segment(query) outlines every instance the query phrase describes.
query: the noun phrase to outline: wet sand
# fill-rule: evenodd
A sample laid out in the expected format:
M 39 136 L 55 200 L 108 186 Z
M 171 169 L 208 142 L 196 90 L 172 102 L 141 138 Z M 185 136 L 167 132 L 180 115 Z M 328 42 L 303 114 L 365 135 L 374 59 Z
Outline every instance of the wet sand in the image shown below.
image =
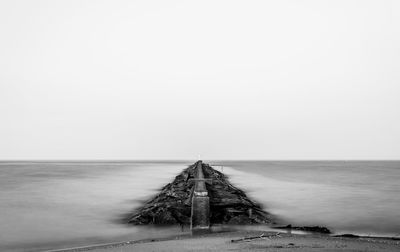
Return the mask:
M 104 252 L 152 251 L 250 251 L 297 251 L 301 252 L 312 251 L 400 251 L 400 240 L 388 238 L 357 238 L 335 237 L 327 235 L 317 234 L 310 234 L 304 235 L 274 232 L 268 231 L 237 231 L 233 232 L 214 233 L 197 236 L 184 235 L 160 239 L 151 239 L 93 246 L 62 250 L 55 250 L 59 252 L 85 251 Z

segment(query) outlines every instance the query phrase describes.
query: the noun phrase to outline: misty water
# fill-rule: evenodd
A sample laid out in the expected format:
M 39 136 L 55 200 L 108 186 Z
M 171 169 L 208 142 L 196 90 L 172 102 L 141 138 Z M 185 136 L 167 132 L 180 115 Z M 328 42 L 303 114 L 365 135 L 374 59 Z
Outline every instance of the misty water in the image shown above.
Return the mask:
M 159 237 L 181 232 L 179 227 L 164 228 L 131 226 L 120 223 L 123 216 L 139 206 L 145 200 L 157 193 L 158 189 L 172 180 L 183 169 L 193 162 L 0 162 L 0 251 L 42 250 L 86 245 L 91 244 Z M 400 161 L 234 161 L 215 161 L 210 163 L 216 169 L 222 171 L 229 176 L 232 183 L 247 192 L 249 196 L 263 204 L 265 209 L 289 224 L 298 225 L 325 225 L 336 233 L 349 233 L 386 236 L 400 236 Z

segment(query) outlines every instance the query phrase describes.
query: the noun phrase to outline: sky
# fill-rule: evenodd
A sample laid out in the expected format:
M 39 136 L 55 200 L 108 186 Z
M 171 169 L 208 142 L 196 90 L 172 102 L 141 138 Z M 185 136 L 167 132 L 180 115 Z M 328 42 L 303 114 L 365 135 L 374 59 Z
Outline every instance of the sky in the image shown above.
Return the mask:
M 49 0 L 1 0 L 0 5 L 0 160 L 85 159 L 205 159 L 400 159 L 400 1 L 343 0 L 216 1 Z

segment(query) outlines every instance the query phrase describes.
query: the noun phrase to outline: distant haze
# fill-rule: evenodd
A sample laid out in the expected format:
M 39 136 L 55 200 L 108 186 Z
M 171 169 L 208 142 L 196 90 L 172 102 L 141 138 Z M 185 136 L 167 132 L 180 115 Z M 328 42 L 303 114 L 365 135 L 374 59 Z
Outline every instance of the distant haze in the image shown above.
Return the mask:
M 110 0 L 104 1 L 66 0 L 58 1 L 2 0 L 0 4 L 0 159 L 270 159 L 400 159 L 400 1 L 337 1 L 231 1 L 150 1 Z

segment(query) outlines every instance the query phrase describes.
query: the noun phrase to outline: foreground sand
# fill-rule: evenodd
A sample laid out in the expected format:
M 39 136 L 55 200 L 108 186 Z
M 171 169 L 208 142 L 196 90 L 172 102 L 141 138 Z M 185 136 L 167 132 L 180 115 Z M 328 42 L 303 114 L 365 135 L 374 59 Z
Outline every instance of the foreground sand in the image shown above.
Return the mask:
M 162 239 L 157 239 L 127 242 L 99 246 L 95 246 L 65 250 L 57 250 L 60 251 L 83 251 L 106 252 L 150 251 L 248 251 L 400 251 L 400 240 L 395 240 L 388 238 L 384 239 L 380 238 L 351 238 L 335 237 L 317 234 L 300 235 L 275 232 L 249 231 L 238 231 L 234 232 L 216 233 L 197 236 L 181 236 Z M 261 237 L 248 240 L 243 238 L 253 237 Z

